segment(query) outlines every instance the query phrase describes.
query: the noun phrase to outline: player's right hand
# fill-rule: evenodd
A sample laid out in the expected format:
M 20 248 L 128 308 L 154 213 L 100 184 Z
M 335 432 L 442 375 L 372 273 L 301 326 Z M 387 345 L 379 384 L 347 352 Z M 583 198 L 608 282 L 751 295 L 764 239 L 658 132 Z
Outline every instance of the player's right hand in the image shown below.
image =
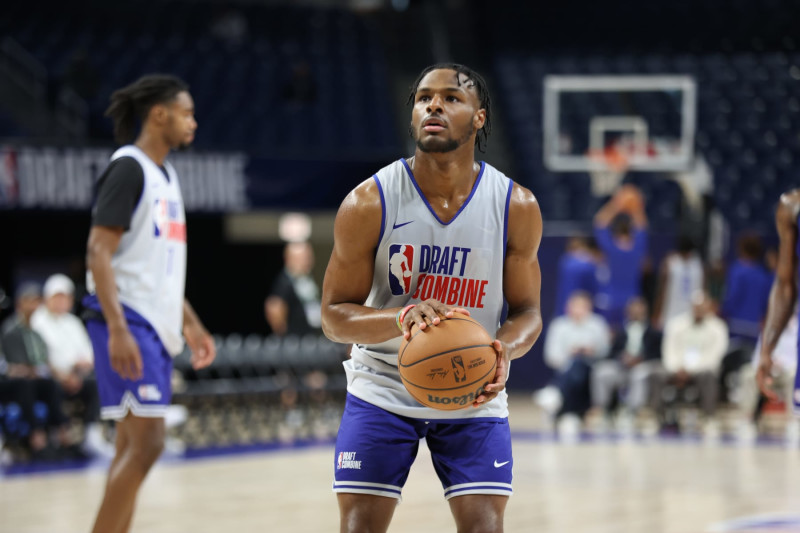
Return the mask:
M 756 376 L 756 380 L 759 390 L 771 401 L 777 401 L 780 399 L 773 388 L 772 365 L 772 358 L 767 354 L 762 353 L 759 358 L 758 366 Z
M 108 349 L 110 356 L 110 362 L 112 369 L 124 379 L 134 381 L 141 379 L 142 375 L 142 360 L 139 348 L 132 335 L 128 330 L 110 333 Z
M 402 323 L 402 334 L 405 339 L 409 339 L 411 335 L 411 328 L 416 324 L 421 331 L 430 326 L 434 326 L 440 323 L 442 319 L 452 318 L 456 312 L 470 316 L 468 309 L 448 306 L 432 298 L 418 304 L 407 312 Z

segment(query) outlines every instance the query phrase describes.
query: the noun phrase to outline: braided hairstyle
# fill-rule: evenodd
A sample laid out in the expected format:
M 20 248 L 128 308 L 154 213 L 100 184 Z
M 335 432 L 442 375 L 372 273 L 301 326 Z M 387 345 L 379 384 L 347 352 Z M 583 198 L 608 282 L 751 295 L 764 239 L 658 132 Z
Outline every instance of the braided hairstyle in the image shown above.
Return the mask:
M 117 142 L 121 144 L 127 144 L 135 138 L 138 123 L 143 123 L 154 105 L 170 102 L 181 92 L 188 91 L 188 85 L 176 76 L 161 74 L 153 74 L 144 76 L 127 86 L 113 92 L 110 99 L 110 104 L 104 114 L 113 120 L 114 126 L 114 135 Z
M 477 133 L 475 143 L 480 152 L 484 152 L 491 130 L 491 99 L 486 82 L 482 76 L 470 68 L 461 64 L 455 63 L 437 63 L 426 68 L 420 73 L 412 85 L 410 93 L 407 100 L 407 105 L 413 105 L 419 85 L 423 78 L 429 73 L 436 70 L 453 70 L 458 74 L 463 74 L 473 85 L 478 97 L 480 108 L 485 109 L 485 121 L 483 126 Z M 462 84 L 459 78 L 457 83 Z

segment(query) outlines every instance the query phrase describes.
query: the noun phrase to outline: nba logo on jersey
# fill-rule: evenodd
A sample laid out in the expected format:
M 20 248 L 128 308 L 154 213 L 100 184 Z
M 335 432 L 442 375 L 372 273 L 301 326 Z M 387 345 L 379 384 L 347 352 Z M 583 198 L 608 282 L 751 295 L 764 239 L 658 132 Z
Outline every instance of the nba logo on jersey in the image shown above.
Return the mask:
M 166 229 L 168 222 L 168 202 L 164 199 L 157 199 L 155 202 L 155 206 L 153 211 L 154 227 L 154 237 L 160 237 Z
M 409 294 L 411 287 L 411 283 L 414 264 L 414 246 L 406 244 L 391 244 L 389 247 L 389 271 L 388 275 L 390 288 L 393 295 L 400 295 Z
M 165 238 L 172 241 L 186 242 L 186 224 L 180 220 L 180 204 L 175 201 L 171 201 L 164 199 L 157 199 L 153 210 L 154 232 L 154 236 L 158 238 Z

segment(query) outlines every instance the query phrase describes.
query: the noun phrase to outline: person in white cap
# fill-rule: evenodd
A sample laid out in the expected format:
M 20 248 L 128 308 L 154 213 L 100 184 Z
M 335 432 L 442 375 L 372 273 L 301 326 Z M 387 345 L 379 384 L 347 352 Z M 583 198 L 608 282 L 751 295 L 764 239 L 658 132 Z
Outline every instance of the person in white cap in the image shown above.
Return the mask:
M 74 283 L 64 274 L 54 274 L 47 279 L 43 288 L 44 303 L 34 313 L 31 319 L 31 327 L 41 335 L 47 345 L 50 365 L 54 377 L 63 388 L 66 398 L 79 400 L 84 407 L 83 418 L 86 429 L 84 444 L 85 450 L 94 455 L 113 456 L 113 446 L 104 439 L 99 421 L 100 406 L 96 382 L 93 376 L 93 349 L 84 325 L 78 317 L 71 313 L 74 302 Z

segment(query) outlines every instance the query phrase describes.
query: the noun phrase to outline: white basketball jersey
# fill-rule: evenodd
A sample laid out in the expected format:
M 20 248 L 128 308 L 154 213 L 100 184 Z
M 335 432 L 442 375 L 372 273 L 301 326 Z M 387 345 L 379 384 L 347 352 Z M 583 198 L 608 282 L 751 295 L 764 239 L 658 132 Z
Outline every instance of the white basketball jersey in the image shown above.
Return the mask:
M 184 344 L 182 334 L 186 263 L 186 228 L 184 207 L 176 172 L 169 162 L 164 162 L 168 180 L 161 168 L 136 146 L 128 145 L 117 150 L 111 157 L 111 161 L 124 157 L 133 157 L 143 169 L 144 179 L 142 194 L 133 214 L 129 230 L 124 233 L 111 262 L 120 302 L 138 313 L 152 325 L 168 352 L 174 356 L 181 352 Z M 90 270 L 87 274 L 87 287 L 90 293 L 96 293 L 93 277 Z
M 446 223 L 441 221 L 425 198 L 405 160 L 401 159 L 380 170 L 373 178 L 380 189 L 383 212 L 380 238 L 376 252 L 372 288 L 365 305 L 376 309 L 399 307 L 433 298 L 453 307 L 464 307 L 494 337 L 499 325 L 503 304 L 503 275 L 509 202 L 513 182 L 490 165 L 483 162 L 471 193 L 454 218 Z M 348 391 L 355 396 L 396 414 L 424 419 L 448 419 L 507 416 L 507 398 L 505 391 L 482 407 L 448 411 L 424 407 L 411 397 L 401 382 L 397 368 L 397 355 L 401 341 L 399 336 L 381 344 L 353 346 L 351 359 L 344 364 L 348 375 Z
M 691 311 L 692 307 L 692 297 L 694 293 L 703 289 L 704 279 L 704 273 L 701 259 L 696 253 L 687 258 L 676 254 L 668 258 L 666 263 L 667 273 L 662 318 L 665 323 L 676 316 Z

